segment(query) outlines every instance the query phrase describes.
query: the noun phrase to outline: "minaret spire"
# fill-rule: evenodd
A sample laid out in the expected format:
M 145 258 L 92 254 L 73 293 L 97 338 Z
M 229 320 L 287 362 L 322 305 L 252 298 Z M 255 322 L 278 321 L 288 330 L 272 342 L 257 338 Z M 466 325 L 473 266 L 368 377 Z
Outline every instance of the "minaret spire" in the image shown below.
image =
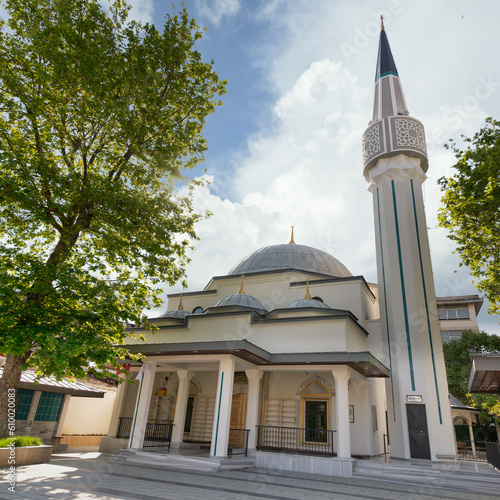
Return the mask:
M 382 18 L 375 78 L 375 86 L 373 116 L 368 128 L 363 137 L 363 149 L 364 171 L 365 178 L 370 182 L 370 171 L 376 164 L 379 159 L 404 154 L 421 160 L 420 165 L 423 175 L 427 171 L 428 165 L 424 128 L 420 122 L 409 115 L 398 72 L 391 50 Z

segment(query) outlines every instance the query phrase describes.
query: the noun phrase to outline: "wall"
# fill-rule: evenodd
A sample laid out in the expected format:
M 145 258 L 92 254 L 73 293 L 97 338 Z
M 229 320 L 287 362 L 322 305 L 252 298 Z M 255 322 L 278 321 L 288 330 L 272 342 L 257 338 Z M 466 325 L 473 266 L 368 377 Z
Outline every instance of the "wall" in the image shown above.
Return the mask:
M 116 389 L 112 388 L 105 393 L 104 398 L 95 398 L 71 397 L 65 420 L 63 425 L 62 434 L 98 434 L 107 435 L 116 394 Z

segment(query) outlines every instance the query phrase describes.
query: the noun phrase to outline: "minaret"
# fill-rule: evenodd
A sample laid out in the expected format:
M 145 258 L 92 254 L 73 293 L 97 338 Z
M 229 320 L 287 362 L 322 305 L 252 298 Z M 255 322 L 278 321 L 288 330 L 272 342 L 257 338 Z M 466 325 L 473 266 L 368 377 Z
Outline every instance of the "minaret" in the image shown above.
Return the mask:
M 387 401 L 391 456 L 401 458 L 425 458 L 435 460 L 450 459 L 456 455 L 441 337 L 439 326 L 422 191 L 428 165 L 424 128 L 420 122 L 409 115 L 398 73 L 382 22 L 376 73 L 373 118 L 363 136 L 363 152 L 364 174 L 373 195 L 381 324 L 387 351 L 387 361 L 391 370 L 391 377 L 387 382 Z

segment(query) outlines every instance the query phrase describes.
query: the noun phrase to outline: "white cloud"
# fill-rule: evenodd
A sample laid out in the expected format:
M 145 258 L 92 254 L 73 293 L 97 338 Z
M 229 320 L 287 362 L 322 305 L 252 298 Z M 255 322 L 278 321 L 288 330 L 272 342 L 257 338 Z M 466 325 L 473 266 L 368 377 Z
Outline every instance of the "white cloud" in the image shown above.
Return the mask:
M 355 274 L 362 274 L 369 280 L 376 280 L 372 200 L 362 175 L 361 136 L 371 116 L 378 33 L 372 34 L 378 11 L 390 8 L 387 1 L 354 3 L 323 1 L 310 1 L 265 1 L 253 12 L 254 20 L 268 27 L 264 36 L 251 47 L 252 61 L 265 75 L 265 83 L 277 96 L 269 118 L 240 150 L 233 150 L 232 161 L 233 169 L 215 177 L 212 188 L 205 187 L 197 193 L 196 206 L 211 209 L 215 216 L 199 225 L 200 240 L 188 271 L 190 290 L 202 288 L 214 274 L 224 274 L 249 252 L 266 245 L 288 242 L 291 225 L 295 225 L 296 242 L 322 249 L 337 257 Z M 466 268 L 459 267 L 459 257 L 452 254 L 454 245 L 436 223 L 441 194 L 437 179 L 451 174 L 454 156 L 441 147 L 449 137 L 460 139 L 460 134 L 472 135 L 500 104 L 500 70 L 492 64 L 492 51 L 500 42 L 500 36 L 495 24 L 499 10 L 497 4 L 487 1 L 481 10 L 466 2 L 445 2 L 439 5 L 429 1 L 417 3 L 390 2 L 395 8 L 385 23 L 411 114 L 422 121 L 426 129 L 430 166 L 424 192 L 436 289 L 438 295 L 476 293 Z M 355 46 L 357 50 L 349 60 L 342 51 L 343 42 Z M 213 2 L 211 16 L 219 23 L 223 15 Z M 236 201 L 224 200 L 214 193 L 231 191 Z
M 240 11 L 241 7 L 240 0 L 197 0 L 197 9 L 201 15 L 207 19 L 216 26 L 219 26 L 223 18 L 227 19 L 233 17 Z

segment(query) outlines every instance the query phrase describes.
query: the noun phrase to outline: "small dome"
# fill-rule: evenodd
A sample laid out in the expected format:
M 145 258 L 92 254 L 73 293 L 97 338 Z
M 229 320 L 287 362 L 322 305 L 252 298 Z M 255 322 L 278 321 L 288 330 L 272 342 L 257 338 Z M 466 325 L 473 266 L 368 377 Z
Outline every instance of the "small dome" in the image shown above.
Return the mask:
M 350 272 L 339 260 L 325 252 L 308 246 L 295 244 L 281 244 L 264 247 L 252 253 L 240 261 L 229 273 L 231 275 L 237 275 L 268 271 L 274 271 L 288 269 L 292 269 L 334 277 L 349 277 L 353 275 Z
M 291 309 L 294 308 L 307 308 L 328 309 L 332 309 L 321 301 L 314 299 L 300 299 L 294 301 L 286 307 Z
M 218 302 L 214 307 L 230 306 L 234 306 L 243 307 L 260 310 L 265 310 L 261 303 L 255 298 L 249 295 L 243 294 L 233 294 L 225 297 Z
M 183 310 L 170 310 L 159 316 L 162 318 L 169 318 L 180 319 L 184 319 L 186 315 L 191 314 L 189 311 Z

